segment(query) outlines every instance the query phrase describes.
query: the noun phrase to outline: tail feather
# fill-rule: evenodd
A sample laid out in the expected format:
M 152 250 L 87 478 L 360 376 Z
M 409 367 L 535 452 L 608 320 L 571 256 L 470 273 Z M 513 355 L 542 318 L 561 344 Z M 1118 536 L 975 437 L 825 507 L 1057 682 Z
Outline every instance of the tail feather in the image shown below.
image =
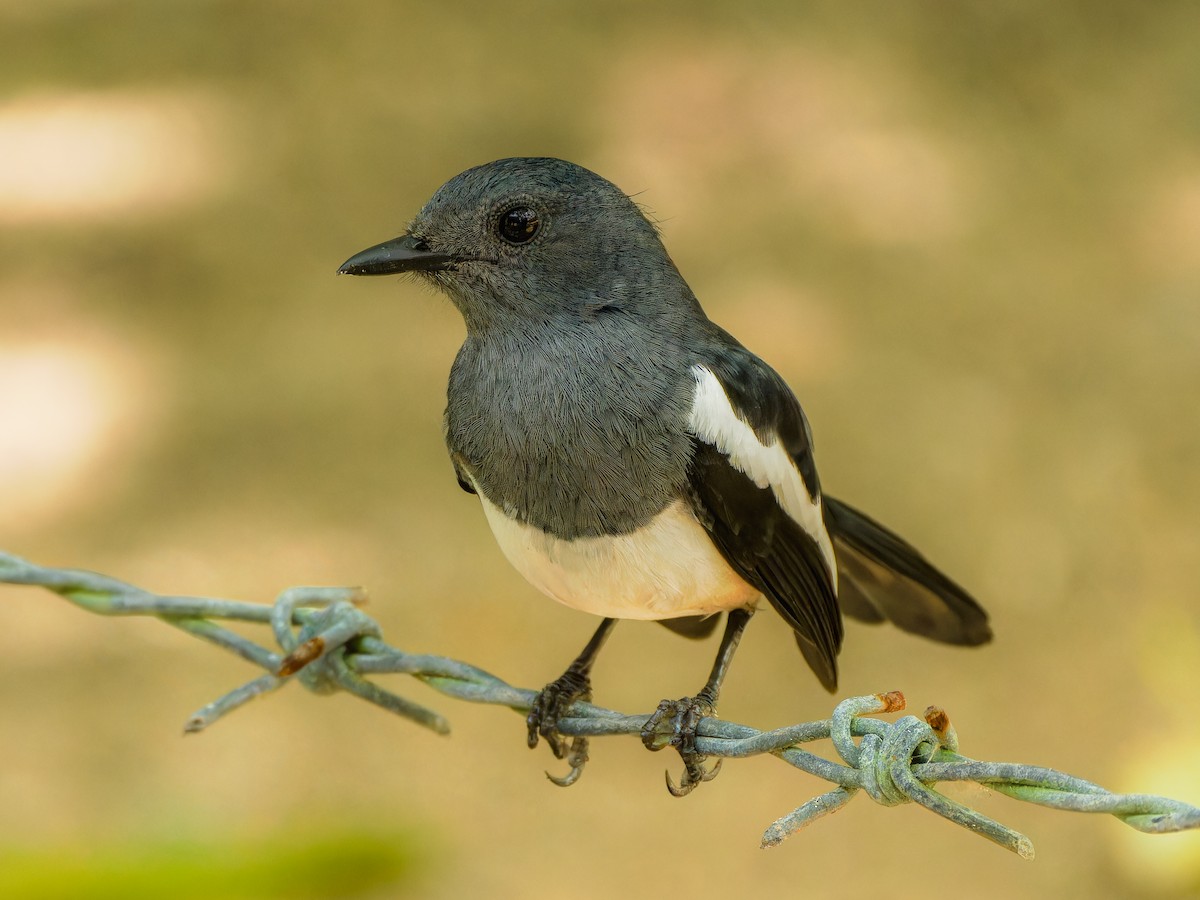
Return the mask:
M 903 630 L 949 644 L 976 645 L 988 642 L 992 636 L 985 611 L 965 590 L 933 566 L 911 545 L 868 516 L 832 497 L 823 495 L 825 523 L 833 543 L 838 570 L 840 606 L 847 615 L 870 622 L 878 622 L 886 618 Z

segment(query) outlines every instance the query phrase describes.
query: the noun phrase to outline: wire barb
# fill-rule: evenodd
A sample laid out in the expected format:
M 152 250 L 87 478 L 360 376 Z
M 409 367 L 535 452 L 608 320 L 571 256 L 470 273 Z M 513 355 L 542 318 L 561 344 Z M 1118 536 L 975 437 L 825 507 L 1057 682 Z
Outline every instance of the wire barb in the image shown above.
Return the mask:
M 707 716 L 698 723 L 695 750 L 699 756 L 723 759 L 768 754 L 837 786 L 777 819 L 765 832 L 760 846 L 773 848 L 795 832 L 844 807 L 860 790 L 885 807 L 913 802 L 1030 860 L 1034 847 L 1027 837 L 941 794 L 932 786 L 943 781 L 973 781 L 1010 797 L 1056 809 L 1110 814 L 1141 832 L 1156 834 L 1200 828 L 1200 808 L 1176 800 L 1144 794 L 1120 795 L 1056 770 L 1018 764 L 982 762 L 958 754 L 958 737 L 945 711 L 931 705 L 920 719 L 910 715 L 889 723 L 871 716 L 904 710 L 905 698 L 897 691 L 841 700 L 830 718 L 766 732 Z M 529 712 L 537 692 L 514 687 L 475 666 L 444 657 L 406 653 L 384 642 L 378 624 L 361 610 L 366 594 L 359 588 L 289 588 L 271 605 L 217 599 L 158 595 L 95 572 L 42 567 L 0 551 L 0 582 L 45 587 L 87 611 L 103 615 L 150 616 L 227 650 L 266 672 L 201 708 L 185 722 L 185 733 L 199 732 L 241 706 L 294 680 L 316 694 L 345 691 L 439 733 L 450 732 L 445 718 L 377 685 L 366 676 L 407 673 L 447 696 Z M 587 737 L 640 734 L 651 715 L 626 715 L 576 700 L 558 720 L 557 731 L 585 749 Z M 216 620 L 259 623 L 269 626 L 278 648 L 264 647 L 220 625 Z M 829 739 L 842 763 L 802 750 L 801 744 Z M 575 781 L 586 757 L 586 751 L 566 757 L 573 768 L 566 777 L 549 779 L 565 786 Z

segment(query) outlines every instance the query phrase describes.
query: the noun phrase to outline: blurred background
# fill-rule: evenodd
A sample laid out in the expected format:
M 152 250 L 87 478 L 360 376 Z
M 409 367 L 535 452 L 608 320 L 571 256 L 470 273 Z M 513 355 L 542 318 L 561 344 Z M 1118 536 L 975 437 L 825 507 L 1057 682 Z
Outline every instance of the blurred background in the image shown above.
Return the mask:
M 392 644 L 462 658 L 529 688 L 555 677 L 586 641 L 596 622 L 542 598 L 504 563 L 474 499 L 458 490 L 440 439 L 445 379 L 464 328 L 450 303 L 403 279 L 335 279 L 348 255 L 396 234 L 439 184 L 466 167 L 512 154 L 565 156 L 607 176 L 655 212 L 670 251 L 709 312 L 790 381 L 813 422 L 824 485 L 903 533 L 978 595 L 993 615 L 996 643 L 979 651 L 938 647 L 888 629 L 849 624 L 840 696 L 902 688 L 915 712 L 934 702 L 949 710 L 969 756 L 1049 765 L 1112 787 L 1200 801 L 1200 729 L 1193 711 L 1200 652 L 1200 8 L 1191 2 L 811 3 L 286 3 L 281 0 L 4 0 L 0 5 L 0 548 L 45 564 L 95 569 L 161 592 L 267 600 L 289 584 L 363 584 Z M 195 737 L 179 736 L 187 714 L 255 673 L 243 663 L 154 622 L 97 619 L 33 588 L 1 588 L 0 891 L 4 896 L 462 897 L 761 896 L 790 892 L 919 896 L 968 883 L 973 897 L 1186 897 L 1200 892 L 1200 836 L 1144 837 L 1113 820 L 1049 812 L 966 786 L 946 790 L 1032 836 L 1039 858 L 1029 864 L 916 808 L 880 809 L 864 799 L 769 853 L 756 848 L 763 827 L 825 787 L 769 758 L 736 762 L 685 801 L 667 796 L 661 772 L 680 763 L 627 739 L 598 740 L 581 783 L 564 792 L 541 774 L 564 771 L 544 747 L 528 752 L 518 715 L 454 702 L 397 679 L 393 687 L 448 714 L 455 734 L 442 739 L 355 700 L 283 690 Z M 722 715 L 768 728 L 827 716 L 834 702 L 807 672 L 780 620 L 764 615 L 751 626 L 723 696 Z M 699 688 L 716 649 L 634 622 L 620 627 L 595 672 L 597 702 L 632 713 Z

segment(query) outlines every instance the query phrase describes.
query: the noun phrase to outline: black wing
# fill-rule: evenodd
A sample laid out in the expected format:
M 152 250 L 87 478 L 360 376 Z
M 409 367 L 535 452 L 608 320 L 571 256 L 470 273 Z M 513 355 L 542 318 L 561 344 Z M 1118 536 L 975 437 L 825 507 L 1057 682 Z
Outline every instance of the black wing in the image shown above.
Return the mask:
M 745 579 L 759 590 L 794 630 L 802 653 L 822 684 L 832 692 L 837 684 L 836 659 L 844 636 L 833 575 L 817 537 L 783 508 L 778 495 L 797 486 L 769 483 L 761 487 L 748 473 L 739 452 L 767 451 L 779 443 L 791 464 L 781 477 L 798 480 L 800 489 L 814 500 L 819 493 L 808 428 L 796 399 L 779 376 L 736 342 L 703 367 L 719 381 L 732 416 L 752 429 L 759 446 L 723 449 L 718 428 L 694 428 L 694 455 L 688 473 L 693 510 L 726 560 Z
M 963 588 L 932 565 L 912 545 L 865 514 L 826 494 L 823 499 L 826 522 L 835 550 L 839 574 L 839 598 L 846 614 L 874 623 L 886 618 L 904 630 L 950 644 L 976 645 L 987 642 L 992 636 L 986 612 Z

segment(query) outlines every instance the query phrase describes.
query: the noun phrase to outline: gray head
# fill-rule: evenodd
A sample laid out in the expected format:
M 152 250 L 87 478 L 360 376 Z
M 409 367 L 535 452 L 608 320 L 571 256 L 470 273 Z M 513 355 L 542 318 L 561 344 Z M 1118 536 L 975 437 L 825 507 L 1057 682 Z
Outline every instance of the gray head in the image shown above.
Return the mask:
M 410 223 L 407 234 L 356 254 L 339 269 L 340 274 L 370 275 L 414 272 L 446 291 L 465 318 L 470 332 L 565 318 L 578 322 L 618 308 L 639 317 L 661 315 L 666 307 L 696 309 L 695 302 L 667 254 L 656 231 L 636 203 L 609 181 L 575 164 L 554 158 L 509 158 L 468 169 L 443 185 Z
M 668 256 L 655 229 L 636 204 L 613 184 L 579 166 L 553 158 L 512 158 L 469 169 L 443 185 L 412 221 L 407 234 L 351 257 L 339 271 L 350 274 L 414 273 L 446 291 L 466 320 L 468 334 L 451 370 L 445 425 L 445 438 L 461 477 L 467 473 L 474 488 L 512 517 L 565 539 L 625 532 L 645 523 L 682 493 L 692 444 L 684 427 L 695 383 L 690 367 L 710 325 Z

